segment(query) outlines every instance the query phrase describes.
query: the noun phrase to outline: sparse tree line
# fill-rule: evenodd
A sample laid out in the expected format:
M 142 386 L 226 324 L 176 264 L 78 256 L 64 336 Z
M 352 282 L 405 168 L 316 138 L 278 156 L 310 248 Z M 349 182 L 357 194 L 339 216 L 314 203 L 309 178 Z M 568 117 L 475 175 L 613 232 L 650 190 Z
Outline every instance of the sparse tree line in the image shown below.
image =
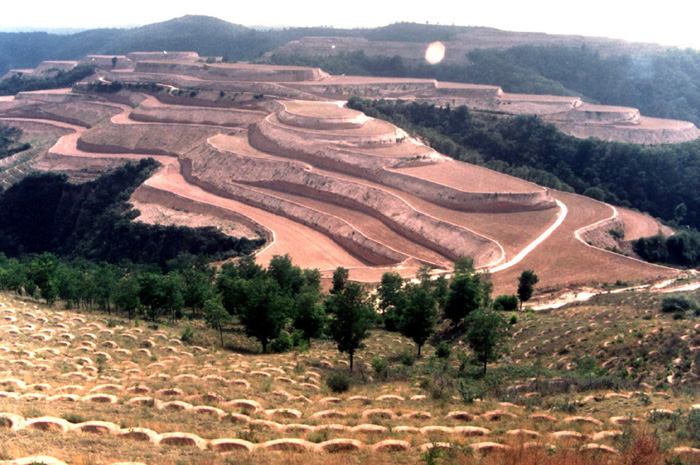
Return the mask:
M 247 335 L 260 343 L 263 352 L 308 348 L 314 338 L 322 337 L 336 342 L 339 351 L 348 354 L 352 370 L 355 353 L 362 348 L 370 330 L 380 327 L 401 333 L 416 344 L 419 358 L 423 345 L 435 336 L 440 320 L 449 320 L 451 326 L 466 331 L 466 339 L 485 371 L 487 363 L 497 360 L 506 335 L 507 321 L 497 309 L 515 310 L 518 296 L 500 296 L 493 302 L 490 297 L 491 285 L 487 274 L 477 273 L 468 259 L 458 261 L 453 278 L 449 282 L 443 275 L 433 280 L 425 270 L 416 280 L 407 282 L 397 273 L 385 273 L 375 294 L 365 286 L 347 280 L 347 269 L 337 268 L 333 276 L 333 285 L 328 294 L 322 294 L 320 271 L 296 267 L 288 256 L 274 256 L 266 269 L 256 263 L 253 257 L 247 256 L 215 270 L 193 256 L 184 255 L 168 262 L 167 272 L 154 265 L 116 265 L 103 262 L 98 264 L 83 260 L 66 263 L 50 252 L 17 259 L 0 254 L 0 289 L 44 300 L 50 306 L 61 300 L 65 307 L 88 311 L 99 309 L 133 320 L 142 319 L 151 321 L 202 318 L 220 334 L 221 345 L 225 346 L 224 333 L 239 324 Z M 521 277 L 520 299 L 528 300 L 533 288 L 532 272 L 528 269 Z

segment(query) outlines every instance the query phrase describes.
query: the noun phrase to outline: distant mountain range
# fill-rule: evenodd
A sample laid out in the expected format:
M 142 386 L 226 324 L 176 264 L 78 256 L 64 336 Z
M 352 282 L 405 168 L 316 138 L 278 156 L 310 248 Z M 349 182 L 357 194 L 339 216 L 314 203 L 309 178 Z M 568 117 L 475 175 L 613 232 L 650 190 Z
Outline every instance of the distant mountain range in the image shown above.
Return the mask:
M 459 35 L 488 36 L 490 42 L 482 43 L 484 47 L 502 48 L 520 43 L 537 44 L 545 37 L 548 44 L 572 44 L 572 37 L 576 39 L 573 43 L 617 49 L 622 53 L 640 48 L 623 41 L 611 39 L 587 39 L 580 36 L 561 36 L 542 34 L 508 32 L 489 28 L 434 25 L 410 23 L 398 23 L 373 29 L 339 29 L 324 27 L 292 28 L 263 30 L 248 27 L 206 16 L 186 16 L 135 28 L 95 29 L 69 34 L 40 32 L 0 32 L 0 75 L 11 69 L 33 68 L 44 60 L 77 60 L 88 54 L 124 54 L 134 51 L 194 51 L 203 56 L 226 56 L 232 60 L 245 61 L 252 60 L 289 42 L 306 37 L 347 37 L 362 38 L 371 41 L 404 42 L 416 42 L 449 41 Z M 641 48 L 645 50 L 662 50 L 668 47 L 647 45 Z

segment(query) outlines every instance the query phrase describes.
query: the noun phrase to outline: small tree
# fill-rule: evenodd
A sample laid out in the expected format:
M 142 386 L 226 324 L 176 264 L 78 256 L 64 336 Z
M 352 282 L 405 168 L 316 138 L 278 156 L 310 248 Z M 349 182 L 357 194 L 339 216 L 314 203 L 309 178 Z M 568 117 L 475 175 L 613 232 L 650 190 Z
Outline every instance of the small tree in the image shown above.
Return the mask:
M 375 321 L 376 313 L 363 287 L 356 283 L 347 283 L 340 292 L 330 297 L 328 303 L 328 307 L 334 316 L 330 323 L 330 331 L 339 351 L 349 355 L 350 368 L 352 372 L 355 352 L 364 346 L 363 341 L 369 336 L 369 332 Z
M 401 312 L 399 329 L 402 334 L 414 341 L 417 345 L 417 357 L 421 356 L 421 348 L 428 339 L 435 331 L 435 325 L 437 317 L 436 301 L 429 287 L 425 284 L 411 285 L 406 287 L 406 302 L 404 307 Z
M 468 314 L 475 310 L 484 306 L 489 299 L 490 289 L 490 284 L 484 281 L 486 278 L 482 275 L 471 272 L 464 272 L 462 273 L 457 273 L 450 284 L 446 300 L 444 313 L 446 318 L 450 319 L 455 325 L 462 321 Z
M 401 311 L 405 305 L 406 294 L 403 289 L 403 279 L 400 274 L 393 272 L 387 272 L 382 275 L 381 282 L 377 290 L 379 301 L 378 307 L 382 311 L 384 321 L 385 329 L 389 331 L 397 331 L 399 324 Z
M 276 339 L 287 322 L 287 315 L 290 304 L 287 298 L 283 297 L 276 281 L 268 280 L 261 276 L 246 282 L 244 287 L 247 297 L 245 304 L 241 307 L 239 317 L 245 329 L 246 334 L 259 340 L 262 346 L 263 353 L 267 353 L 267 346 L 270 341 Z
M 219 331 L 222 349 L 224 347 L 223 332 L 223 328 L 232 322 L 233 318 L 229 312 L 224 308 L 221 295 L 215 294 L 205 301 L 203 306 L 203 310 L 206 322 L 212 328 Z
M 663 297 L 661 309 L 663 313 L 683 313 L 687 311 L 692 310 L 697 313 L 700 309 L 696 300 L 691 297 L 684 295 L 672 295 L 672 296 Z
M 296 330 L 301 331 L 303 337 L 310 345 L 311 339 L 318 336 L 324 328 L 327 319 L 323 305 L 319 304 L 320 296 L 316 289 L 312 287 L 305 287 L 304 290 L 295 296 L 293 304 L 292 321 L 292 327 Z
M 466 335 L 466 339 L 476 358 L 479 362 L 483 364 L 483 373 L 485 375 L 488 362 L 492 362 L 497 360 L 501 352 L 504 341 L 508 335 L 506 322 L 498 312 L 479 309 L 470 314 L 467 318 L 469 328 Z
M 528 301 L 532 296 L 534 291 L 534 287 L 539 280 L 538 276 L 534 272 L 533 270 L 526 270 L 522 272 L 519 278 L 519 282 L 517 291 L 518 297 L 520 300 L 520 308 L 522 311 L 522 306 L 524 302 Z
M 332 287 L 330 293 L 333 295 L 340 293 L 344 288 L 348 279 L 349 275 L 349 270 L 345 268 L 341 267 L 337 267 L 334 271 L 332 277 Z

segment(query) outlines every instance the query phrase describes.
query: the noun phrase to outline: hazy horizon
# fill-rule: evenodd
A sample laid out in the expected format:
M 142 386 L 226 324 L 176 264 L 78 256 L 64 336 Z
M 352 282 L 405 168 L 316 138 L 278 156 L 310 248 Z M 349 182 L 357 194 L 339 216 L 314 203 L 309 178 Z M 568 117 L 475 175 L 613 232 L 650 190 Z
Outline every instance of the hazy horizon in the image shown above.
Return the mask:
M 396 1 L 378 2 L 367 0 L 356 0 L 350 8 L 329 8 L 328 4 L 320 0 L 304 0 L 297 2 L 268 1 L 264 6 L 246 4 L 224 9 L 220 3 L 212 0 L 200 0 L 194 8 L 182 2 L 169 3 L 168 9 L 133 0 L 124 0 L 107 14 L 102 16 L 94 14 L 94 3 L 83 0 L 69 0 L 43 5 L 39 10 L 27 2 L 14 2 L 7 5 L 0 20 L 0 31 L 45 30 L 60 33 L 70 33 L 82 30 L 101 28 L 131 28 L 164 21 L 187 15 L 199 15 L 212 16 L 232 23 L 254 28 L 300 27 L 372 28 L 384 26 L 398 22 L 409 22 L 464 26 L 490 27 L 509 31 L 591 36 L 700 49 L 700 34 L 696 33 L 694 14 L 688 14 L 693 8 L 689 1 L 670 0 L 663 9 L 656 4 L 640 4 L 628 0 L 616 1 L 591 0 L 574 9 L 568 4 L 552 0 L 533 0 L 529 3 L 510 0 L 495 0 L 491 2 L 464 2 L 457 5 L 450 1 L 434 0 L 425 8 L 407 8 L 405 3 Z

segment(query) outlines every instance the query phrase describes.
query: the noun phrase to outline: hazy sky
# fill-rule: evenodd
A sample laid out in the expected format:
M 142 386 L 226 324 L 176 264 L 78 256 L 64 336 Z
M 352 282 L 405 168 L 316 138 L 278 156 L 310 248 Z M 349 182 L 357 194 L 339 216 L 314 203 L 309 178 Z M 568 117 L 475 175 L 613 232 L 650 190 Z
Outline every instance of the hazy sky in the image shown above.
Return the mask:
M 97 2 L 90 0 L 16 1 L 4 2 L 0 19 L 0 28 L 30 27 L 37 28 L 83 28 L 135 26 L 157 22 L 189 14 L 211 15 L 234 23 L 250 26 L 285 26 L 377 27 L 400 21 L 469 26 L 488 26 L 507 30 L 603 36 L 634 41 L 652 42 L 700 49 L 699 6 L 697 0 L 671 0 L 650 2 L 639 0 L 589 0 L 577 2 L 562 0 L 429 0 L 422 3 L 406 0 L 355 0 L 347 2 L 338 1 L 304 0 L 232 1 L 210 0 L 159 2 L 128 0 Z

